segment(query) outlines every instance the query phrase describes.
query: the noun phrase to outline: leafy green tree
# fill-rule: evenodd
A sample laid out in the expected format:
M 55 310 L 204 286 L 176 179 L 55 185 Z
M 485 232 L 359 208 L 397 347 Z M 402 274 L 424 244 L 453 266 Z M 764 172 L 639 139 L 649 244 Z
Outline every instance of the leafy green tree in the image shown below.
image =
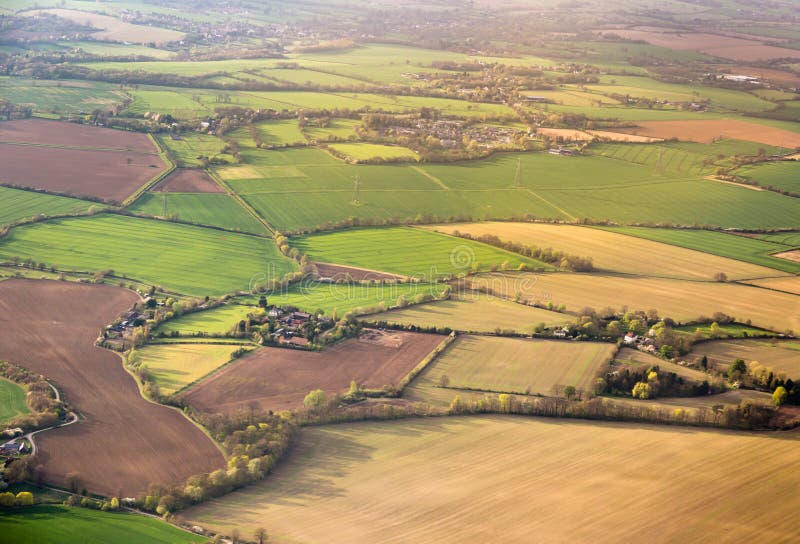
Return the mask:
M 577 391 L 576 390 L 575 386 L 572 385 L 568 385 L 564 388 L 563 392 L 567 399 L 572 399 L 575 395 Z
M 268 536 L 266 530 L 263 528 L 259 528 L 255 530 L 254 535 L 259 544 L 264 544 L 269 541 L 268 540 Z
M 728 372 L 728 376 L 730 381 L 735 381 L 739 379 L 747 373 L 747 367 L 745 362 L 742 358 L 737 358 L 730 366 Z

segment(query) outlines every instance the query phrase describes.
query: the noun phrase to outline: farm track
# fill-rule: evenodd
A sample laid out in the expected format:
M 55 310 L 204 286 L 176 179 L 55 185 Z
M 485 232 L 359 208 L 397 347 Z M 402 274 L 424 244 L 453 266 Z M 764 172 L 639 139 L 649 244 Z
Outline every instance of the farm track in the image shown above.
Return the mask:
M 70 404 L 86 418 L 67 428 L 54 428 L 36 439 L 45 481 L 64 487 L 67 473 L 78 471 L 91 493 L 132 497 L 145 490 L 150 483 L 178 484 L 193 474 L 210 471 L 224 466 L 224 457 L 213 441 L 178 411 L 152 403 L 142 398 L 135 380 L 126 372 L 118 355 L 94 345 L 98 330 L 139 299 L 133 292 L 113 287 L 50 281 L 12 279 L 0 283 L 0 319 L 4 332 L 0 340 L 0 357 L 47 376 L 58 384 Z

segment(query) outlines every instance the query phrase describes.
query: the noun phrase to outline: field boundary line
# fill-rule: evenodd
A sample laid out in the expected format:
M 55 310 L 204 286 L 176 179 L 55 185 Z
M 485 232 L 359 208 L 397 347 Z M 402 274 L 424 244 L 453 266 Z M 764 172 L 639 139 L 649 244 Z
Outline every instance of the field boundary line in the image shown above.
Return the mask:
M 565 215 L 567 217 L 574 221 L 577 221 L 577 217 L 574 216 L 563 209 L 557 206 L 540 195 L 528 187 L 524 189 L 533 196 L 539 199 L 554 209 Z
M 125 363 L 125 358 L 121 353 L 105 348 L 101 348 L 109 352 L 114 353 L 120 358 L 120 362 L 124 370 L 134 381 L 142 399 L 151 404 L 175 411 L 179 413 L 194 426 L 200 430 L 215 446 L 222 454 L 226 462 L 229 458 L 228 454 L 220 443 L 216 441 L 208 430 L 190 417 L 180 408 L 155 401 L 145 396 L 144 392 L 143 385 L 132 371 Z
M 270 233 L 274 235 L 276 231 L 264 218 L 260 216 L 252 206 L 237 193 L 214 171 L 210 169 L 206 171 L 213 180 L 225 190 L 227 194 L 235 200 L 269 231 Z
M 420 167 L 416 165 L 409 166 L 412 170 L 416 171 L 422 175 L 435 183 L 441 187 L 445 190 L 451 190 L 441 179 L 431 174 Z
M 172 161 L 164 150 L 151 134 L 147 134 L 148 138 L 158 151 L 159 157 L 166 163 L 167 168 L 163 170 L 152 178 L 124 200 L 120 203 L 120 208 L 126 208 L 134 203 L 146 192 L 170 174 L 176 169 L 176 165 Z
M 456 332 L 451 332 L 408 373 L 401 380 L 397 386 L 398 395 L 401 396 L 406 387 L 424 371 L 435 361 L 456 341 L 457 337 Z

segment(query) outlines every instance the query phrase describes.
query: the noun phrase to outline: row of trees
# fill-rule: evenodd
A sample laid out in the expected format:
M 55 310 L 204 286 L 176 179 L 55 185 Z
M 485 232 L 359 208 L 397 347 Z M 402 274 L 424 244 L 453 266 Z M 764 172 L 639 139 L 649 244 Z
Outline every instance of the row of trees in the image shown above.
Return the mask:
M 557 267 L 575 272 L 590 272 L 594 271 L 593 261 L 591 257 L 584 257 L 568 254 L 562 251 L 558 251 L 551 248 L 542 248 L 533 246 L 529 246 L 518 242 L 510 241 L 506 241 L 495 235 L 487 234 L 477 236 L 473 236 L 468 233 L 462 233 L 457 230 L 453 230 L 452 235 L 465 239 L 474 240 L 507 250 L 512 252 L 554 265 Z
M 679 408 L 673 409 L 645 403 L 619 402 L 611 399 L 599 397 L 581 401 L 570 401 L 564 398 L 548 397 L 527 397 L 519 398 L 509 394 L 487 395 L 481 398 L 470 400 L 462 399 L 460 395 L 455 396 L 447 413 L 455 414 L 504 413 L 535 416 L 620 421 L 631 421 L 648 423 L 708 426 L 742 429 L 767 429 L 775 412 L 773 407 L 765 404 L 749 401 L 744 401 L 738 405 L 716 405 L 710 409 L 702 407 L 691 410 Z

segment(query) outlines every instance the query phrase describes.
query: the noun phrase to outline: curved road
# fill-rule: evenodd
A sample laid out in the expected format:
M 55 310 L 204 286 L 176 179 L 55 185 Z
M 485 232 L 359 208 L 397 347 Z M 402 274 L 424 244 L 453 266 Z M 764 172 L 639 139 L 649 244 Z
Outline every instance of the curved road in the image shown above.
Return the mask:
M 4 443 L 3 446 L 14 444 L 21 440 L 28 440 L 31 446 L 30 456 L 35 456 L 37 452 L 37 448 L 33 436 L 42 432 L 53 429 L 67 426 L 76 423 L 81 418 L 74 412 L 70 411 L 67 415 L 67 421 L 60 424 L 40 429 L 12 439 Z M 53 391 L 57 402 L 61 400 L 60 394 L 57 388 L 52 383 L 47 382 Z

